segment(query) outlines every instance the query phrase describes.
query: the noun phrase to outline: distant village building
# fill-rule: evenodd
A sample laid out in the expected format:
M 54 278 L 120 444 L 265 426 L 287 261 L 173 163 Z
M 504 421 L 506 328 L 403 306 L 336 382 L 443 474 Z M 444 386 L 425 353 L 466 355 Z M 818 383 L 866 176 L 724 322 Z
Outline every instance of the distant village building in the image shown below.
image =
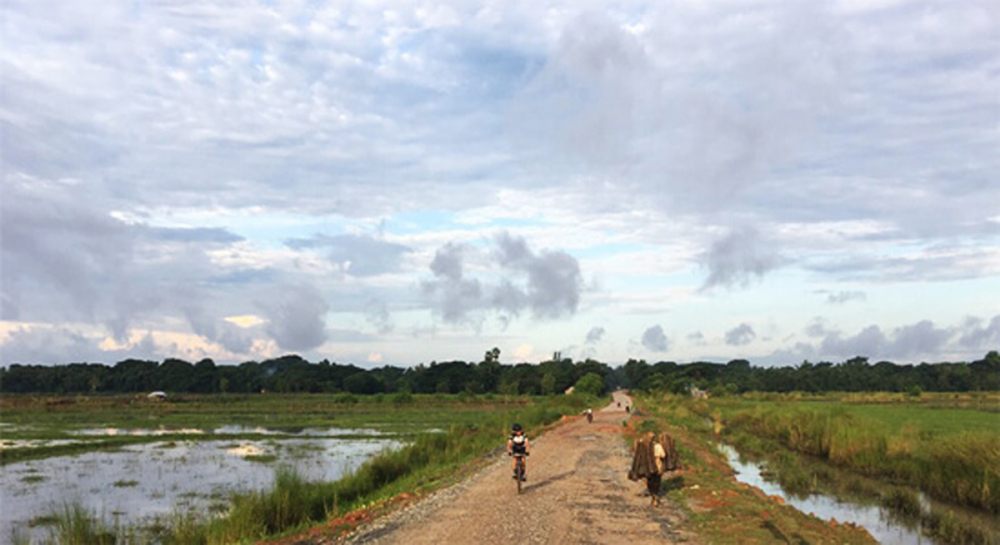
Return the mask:
M 690 391 L 691 397 L 695 399 L 709 399 L 709 391 L 702 390 L 695 386 L 691 386 Z

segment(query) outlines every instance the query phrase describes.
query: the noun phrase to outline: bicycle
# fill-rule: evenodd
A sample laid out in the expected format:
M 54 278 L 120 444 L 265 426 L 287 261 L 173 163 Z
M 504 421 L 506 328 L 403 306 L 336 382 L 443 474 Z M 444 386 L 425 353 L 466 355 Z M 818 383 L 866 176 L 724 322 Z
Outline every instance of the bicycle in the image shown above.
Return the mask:
M 524 459 L 529 453 L 525 453 L 523 454 L 512 454 L 515 458 L 514 478 L 517 485 L 517 492 L 519 495 L 522 491 L 522 484 L 525 479 L 525 463 Z

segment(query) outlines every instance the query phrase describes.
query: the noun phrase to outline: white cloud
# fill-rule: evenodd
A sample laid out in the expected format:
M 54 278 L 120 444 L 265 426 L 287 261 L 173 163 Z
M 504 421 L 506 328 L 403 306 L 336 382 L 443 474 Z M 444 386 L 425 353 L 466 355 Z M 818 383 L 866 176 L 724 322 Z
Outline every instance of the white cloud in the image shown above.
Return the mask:
M 388 363 L 417 364 L 404 332 L 432 330 L 443 351 L 462 352 L 491 333 L 515 336 L 546 351 L 572 345 L 595 324 L 615 324 L 592 347 L 594 357 L 621 361 L 636 331 L 658 322 L 671 331 L 704 331 L 702 339 L 669 343 L 672 356 L 696 358 L 738 350 L 845 353 L 865 349 L 902 357 L 966 357 L 991 339 L 990 326 L 926 326 L 927 318 L 998 315 L 997 303 L 969 294 L 1000 290 L 1000 222 L 987 205 L 1000 199 L 997 112 L 1000 13 L 989 0 L 805 3 L 790 1 L 724 1 L 709 4 L 599 1 L 569 8 L 558 1 L 482 5 L 407 1 L 332 4 L 200 2 L 134 5 L 57 2 L 4 2 L 3 19 L 0 176 L 0 317 L 26 332 L 3 340 L 3 364 L 14 354 L 42 354 L 45 335 L 54 335 L 52 354 L 102 356 L 97 337 L 140 351 L 134 335 L 151 338 L 151 354 L 196 344 L 162 339 L 189 334 L 209 353 L 231 360 L 276 350 L 303 349 L 320 356 L 350 340 L 353 355 L 381 354 Z M 729 345 L 717 321 L 771 326 L 750 344 Z M 918 286 L 939 303 L 934 316 L 891 292 L 901 285 Z M 245 327 L 226 319 L 252 315 L 269 321 Z M 805 335 L 803 323 L 818 312 L 830 313 Z

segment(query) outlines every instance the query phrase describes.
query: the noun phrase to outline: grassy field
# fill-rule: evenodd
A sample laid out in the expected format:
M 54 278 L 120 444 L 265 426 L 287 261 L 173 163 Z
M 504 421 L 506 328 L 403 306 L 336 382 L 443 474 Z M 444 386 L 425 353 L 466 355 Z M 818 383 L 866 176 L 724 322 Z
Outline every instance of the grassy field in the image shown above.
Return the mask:
M 339 428 L 345 430 L 344 437 L 350 437 L 358 429 L 376 430 L 384 434 L 411 436 L 432 429 L 442 429 L 477 421 L 483 413 L 515 410 L 532 402 L 526 397 L 397 394 L 366 396 L 343 394 L 286 395 L 270 394 L 266 395 L 180 395 L 162 403 L 129 396 L 87 396 L 65 397 L 5 396 L 0 399 L 0 430 L 6 445 L 0 452 L 0 464 L 59 455 L 67 455 L 146 442 L 199 438 L 198 432 L 208 432 L 226 426 L 264 427 L 272 431 L 293 433 L 304 428 Z M 81 431 L 105 429 L 128 430 L 155 430 L 156 435 L 78 435 Z M 252 438 L 254 434 L 229 433 L 227 439 Z
M 877 543 L 865 530 L 849 523 L 831 523 L 802 512 L 751 487 L 736 481 L 729 466 L 715 446 L 710 427 L 701 416 L 690 411 L 679 398 L 667 403 L 662 398 L 650 396 L 635 400 L 641 416 L 630 421 L 628 435 L 632 436 L 647 431 L 666 431 L 675 441 L 682 466 L 681 472 L 664 480 L 663 488 L 668 498 L 688 513 L 690 528 L 705 543 L 769 544 L 774 543 L 850 543 L 854 544 Z
M 659 420 L 694 431 L 704 440 L 721 441 L 735 445 L 745 454 L 767 455 L 768 465 L 778 469 L 778 479 L 786 488 L 809 493 L 825 482 L 835 489 L 864 493 L 897 512 L 925 518 L 924 527 L 946 542 L 995 542 L 994 527 L 977 522 L 994 518 L 1000 509 L 1000 394 L 924 394 L 919 397 L 893 394 L 860 394 L 819 396 L 756 394 L 698 400 L 673 395 L 645 400 Z M 956 508 L 933 514 L 922 513 L 917 490 Z
M 512 421 L 519 421 L 533 432 L 567 414 L 576 414 L 596 400 L 585 396 L 555 396 L 546 398 L 446 395 L 417 396 L 403 395 L 366 397 L 343 395 L 184 396 L 161 404 L 120 397 L 46 399 L 34 398 L 6 398 L 2 400 L 3 440 L 63 440 L 77 431 L 107 428 L 166 430 L 163 436 L 110 437 L 69 445 L 4 448 L 3 462 L 89 450 L 112 448 L 134 441 L 166 441 L 178 434 L 233 425 L 294 430 L 304 428 L 376 429 L 409 438 L 407 446 L 379 455 L 337 482 L 308 482 L 288 467 L 278 467 L 274 488 L 236 495 L 226 516 L 209 518 L 178 511 L 170 522 L 155 528 L 138 528 L 107 524 L 95 513 L 85 513 L 77 506 L 69 505 L 51 515 L 56 532 L 52 541 L 61 543 L 148 542 L 198 544 L 247 542 L 306 528 L 361 508 L 381 504 L 401 494 L 421 494 L 451 481 L 464 465 L 501 446 Z M 212 435 L 185 435 L 186 440 L 211 439 Z

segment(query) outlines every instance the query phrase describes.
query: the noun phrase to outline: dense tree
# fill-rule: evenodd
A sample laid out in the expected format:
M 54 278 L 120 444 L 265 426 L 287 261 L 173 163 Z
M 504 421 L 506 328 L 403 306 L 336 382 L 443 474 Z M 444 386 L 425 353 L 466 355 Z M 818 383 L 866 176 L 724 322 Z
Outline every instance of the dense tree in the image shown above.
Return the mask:
M 592 372 L 586 374 L 578 380 L 574 387 L 576 391 L 597 396 L 603 393 L 605 386 L 605 380 L 597 373 Z
M 983 359 L 970 362 L 900 365 L 884 360 L 872 365 L 865 357 L 854 357 L 840 364 L 804 361 L 793 367 L 752 367 L 747 360 L 737 359 L 724 364 L 701 362 L 682 364 L 664 361 L 651 365 L 642 360 L 630 360 L 616 369 L 591 359 L 576 363 L 558 354 L 552 359 L 538 364 L 503 365 L 498 361 L 499 349 L 491 349 L 478 364 L 454 361 L 404 368 L 389 366 L 371 369 L 322 361 L 314 364 L 294 354 L 260 362 L 249 361 L 236 366 L 215 364 L 210 358 L 194 364 L 174 358 L 159 363 L 127 358 L 111 367 L 98 363 L 76 363 L 50 366 L 13 364 L 0 370 L 0 392 L 9 393 L 87 394 L 163 390 L 176 393 L 337 392 L 364 394 L 383 392 L 429 393 L 490 392 L 508 395 L 560 393 L 589 376 L 599 380 L 598 393 L 623 384 L 638 390 L 686 393 L 693 385 L 720 395 L 747 391 L 810 392 L 887 390 L 896 392 L 1000 390 L 1000 353 L 991 350 Z M 589 378 L 584 384 L 586 390 L 596 380 Z

